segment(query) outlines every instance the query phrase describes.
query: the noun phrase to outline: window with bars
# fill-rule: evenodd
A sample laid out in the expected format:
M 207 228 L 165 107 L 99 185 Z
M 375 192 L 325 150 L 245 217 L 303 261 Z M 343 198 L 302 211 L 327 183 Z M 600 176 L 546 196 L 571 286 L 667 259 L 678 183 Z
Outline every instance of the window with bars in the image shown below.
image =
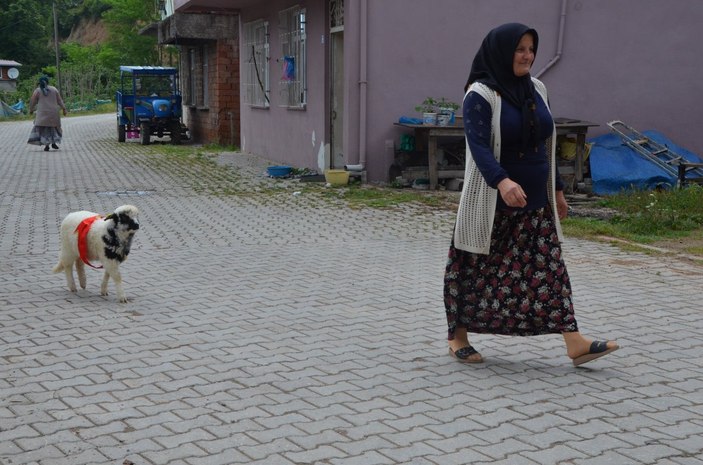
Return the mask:
M 268 21 L 258 20 L 244 24 L 244 49 L 242 53 L 245 62 L 244 73 L 242 77 L 243 97 L 245 103 L 252 106 L 269 107 L 270 101 L 269 62 L 270 64 Z
M 306 29 L 306 9 L 296 6 L 279 12 L 280 39 L 282 48 L 282 55 L 278 62 L 281 67 L 281 76 L 279 82 L 279 91 L 282 101 L 282 106 L 290 108 L 305 108 L 307 101 L 307 78 Z
M 196 92 L 196 50 L 192 48 L 188 50 L 188 64 L 189 68 L 188 83 L 188 96 L 187 103 L 191 105 L 197 105 Z
M 209 103 L 209 58 L 208 54 L 210 50 L 206 47 L 200 47 L 198 48 L 189 48 L 187 55 L 187 64 L 188 72 L 186 77 L 187 81 L 187 89 L 184 95 L 184 102 L 186 105 L 208 107 Z
M 330 27 L 333 32 L 336 30 L 343 30 L 344 26 L 344 0 L 330 0 L 329 4 L 330 16 Z
M 209 50 L 205 47 L 201 48 L 202 60 L 202 92 L 200 100 L 205 108 L 209 106 L 209 59 L 208 54 Z

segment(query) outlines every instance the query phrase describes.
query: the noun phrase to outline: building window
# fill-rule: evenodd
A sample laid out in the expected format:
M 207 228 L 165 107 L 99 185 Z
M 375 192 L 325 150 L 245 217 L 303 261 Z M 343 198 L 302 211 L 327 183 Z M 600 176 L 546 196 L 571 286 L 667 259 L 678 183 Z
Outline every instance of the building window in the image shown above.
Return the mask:
M 330 0 L 329 6 L 330 14 L 330 27 L 332 32 L 339 31 L 343 30 L 344 26 L 344 0 Z
M 279 89 L 282 99 L 282 106 L 290 108 L 305 108 L 307 101 L 307 88 L 306 63 L 307 59 L 306 50 L 306 10 L 297 6 L 279 12 L 280 39 L 282 48 L 282 56 L 278 61 L 281 66 L 281 77 L 279 83 Z
M 206 46 L 187 49 L 187 65 L 188 73 L 186 77 L 186 84 L 187 88 L 184 97 L 184 103 L 191 106 L 207 107 L 209 104 L 209 57 L 210 49 Z
M 241 53 L 245 59 L 244 72 L 242 78 L 243 96 L 245 104 L 252 106 L 268 107 L 270 103 L 269 61 L 270 63 L 268 21 L 259 20 L 244 24 L 244 49 Z
M 190 105 L 196 105 L 197 103 L 196 98 L 197 94 L 196 87 L 196 51 L 193 47 L 188 50 L 188 63 L 189 67 L 188 84 L 188 96 L 187 103 Z
M 202 61 L 202 93 L 200 101 L 202 106 L 207 107 L 209 106 L 209 64 L 208 53 L 209 51 L 207 47 L 201 47 Z

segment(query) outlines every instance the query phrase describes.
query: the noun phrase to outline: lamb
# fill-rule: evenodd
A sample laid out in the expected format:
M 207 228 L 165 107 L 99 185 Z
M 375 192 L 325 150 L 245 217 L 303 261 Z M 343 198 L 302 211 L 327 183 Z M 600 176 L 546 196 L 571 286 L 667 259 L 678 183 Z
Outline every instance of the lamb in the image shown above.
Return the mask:
M 129 253 L 134 235 L 139 228 L 137 219 L 139 212 L 136 206 L 130 205 L 122 205 L 112 213 L 104 217 L 90 211 L 79 211 L 68 214 L 61 223 L 60 232 L 61 247 L 58 264 L 52 269 L 54 273 L 65 271 L 68 287 L 71 292 L 77 291 L 73 275 L 73 265 L 75 264 L 81 288 L 86 289 L 85 263 L 94 268 L 104 268 L 104 273 L 101 285 L 101 295 L 108 295 L 107 289 L 109 278 L 113 279 L 116 289 L 118 301 L 125 304 L 127 300 L 122 285 L 122 280 L 119 268 L 120 263 L 126 260 Z M 90 261 L 99 261 L 103 266 L 93 266 Z

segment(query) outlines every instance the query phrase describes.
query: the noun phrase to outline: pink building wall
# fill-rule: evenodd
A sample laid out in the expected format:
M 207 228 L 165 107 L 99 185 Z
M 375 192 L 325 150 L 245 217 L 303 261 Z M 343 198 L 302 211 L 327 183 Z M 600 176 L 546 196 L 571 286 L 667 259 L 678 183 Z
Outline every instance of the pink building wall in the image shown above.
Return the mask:
M 703 142 L 699 127 L 703 117 L 703 63 L 697 53 L 700 26 L 703 22 L 703 3 L 699 0 L 568 0 L 566 4 L 562 57 L 540 77 L 548 88 L 554 115 L 593 121 L 601 126 L 589 130 L 589 137 L 609 132 L 607 121 L 619 119 L 640 130 L 657 129 L 679 144 L 703 156 Z M 401 115 L 418 116 L 412 108 L 426 96 L 446 97 L 460 102 L 472 59 L 484 36 L 492 27 L 507 22 L 521 22 L 536 28 L 540 36 L 539 50 L 533 69 L 534 75 L 555 57 L 563 0 L 436 0 L 369 0 L 368 26 L 370 39 L 368 69 L 368 167 L 370 179 L 387 180 L 387 167 L 391 164 L 385 141 L 398 140 L 400 130 L 391 126 Z
M 326 55 L 326 30 L 325 3 L 321 0 L 292 2 L 288 0 L 271 0 L 242 10 L 240 14 L 241 24 L 260 19 L 269 20 L 271 62 L 270 67 L 270 107 L 266 109 L 251 107 L 243 103 L 241 113 L 241 134 L 242 150 L 297 167 L 305 167 L 317 169 L 318 159 L 328 143 L 328 131 L 326 121 L 327 110 Z M 297 4 L 306 9 L 307 71 L 308 86 L 307 104 L 304 110 L 282 108 L 282 99 L 278 92 L 278 82 L 282 74 L 281 47 L 278 32 L 278 12 Z M 242 53 L 242 61 L 246 60 L 246 54 Z
M 699 32 L 703 19 L 703 1 L 693 0 L 346 0 L 344 36 L 344 116 L 343 147 L 346 164 L 356 164 L 365 156 L 368 180 L 388 182 L 388 169 L 393 160 L 392 145 L 398 143 L 402 130 L 392 125 L 401 115 L 418 116 L 413 107 L 427 96 L 443 97 L 460 102 L 471 61 L 485 34 L 495 25 L 515 21 L 535 27 L 541 36 L 533 75 L 543 69 L 556 55 L 564 5 L 562 55 L 540 78 L 547 84 L 554 116 L 577 118 L 600 124 L 589 131 L 589 137 L 609 132 L 606 123 L 617 118 L 640 130 L 657 129 L 688 149 L 703 155 L 703 139 L 699 135 L 703 112 L 702 61 L 698 55 Z M 241 105 L 242 150 L 299 167 L 319 168 L 320 155 L 329 141 L 329 76 L 327 0 L 175 0 L 178 5 L 205 5 L 234 8 L 240 14 L 242 23 L 262 18 L 271 21 L 271 108 L 264 110 Z M 296 4 L 308 10 L 308 104 L 305 112 L 280 108 L 276 82 L 280 75 L 280 47 L 277 32 L 278 12 Z M 365 20 L 368 29 L 366 55 L 361 47 L 361 27 Z M 368 73 L 365 83 L 360 82 L 363 55 Z M 361 86 L 366 88 L 367 98 L 361 103 Z M 367 15 L 361 15 L 363 4 L 367 7 Z

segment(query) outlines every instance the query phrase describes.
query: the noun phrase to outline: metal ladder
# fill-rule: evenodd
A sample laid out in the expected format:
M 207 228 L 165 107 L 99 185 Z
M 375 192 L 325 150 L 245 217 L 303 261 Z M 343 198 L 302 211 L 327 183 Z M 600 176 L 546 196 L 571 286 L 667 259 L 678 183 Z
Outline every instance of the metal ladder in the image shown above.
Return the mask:
M 687 175 L 691 175 L 698 179 L 703 179 L 703 167 L 698 163 L 690 163 L 681 156 L 672 151 L 667 147 L 652 140 L 619 120 L 615 120 L 607 123 L 611 130 L 619 135 L 625 144 L 647 159 L 655 163 L 668 173 L 677 178 L 679 186 L 685 182 Z

